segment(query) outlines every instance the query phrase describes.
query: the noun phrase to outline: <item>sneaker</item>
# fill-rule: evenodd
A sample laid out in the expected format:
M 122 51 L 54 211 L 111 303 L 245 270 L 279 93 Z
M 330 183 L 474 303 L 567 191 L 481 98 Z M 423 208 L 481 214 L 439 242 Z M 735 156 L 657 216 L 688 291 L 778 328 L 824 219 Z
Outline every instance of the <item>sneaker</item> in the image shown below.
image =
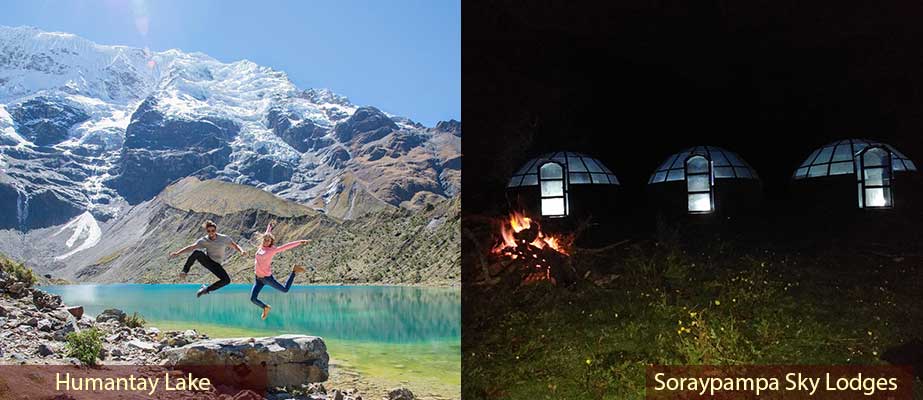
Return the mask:
M 265 320 L 270 312 L 271 306 L 267 305 L 263 308 L 263 309 L 261 317 L 262 320 Z
M 202 296 L 203 295 L 208 293 L 207 290 L 208 285 L 203 284 L 196 294 L 197 298 Z
M 292 268 L 292 272 L 294 273 L 298 273 L 305 272 L 306 270 L 304 266 L 300 265 L 294 265 Z

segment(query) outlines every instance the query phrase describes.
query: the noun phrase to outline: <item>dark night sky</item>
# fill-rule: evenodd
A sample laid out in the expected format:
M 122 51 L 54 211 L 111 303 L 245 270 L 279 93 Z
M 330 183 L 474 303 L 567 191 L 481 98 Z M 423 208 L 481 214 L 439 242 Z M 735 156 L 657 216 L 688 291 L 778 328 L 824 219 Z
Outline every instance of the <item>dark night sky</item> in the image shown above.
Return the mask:
M 531 156 L 553 150 L 584 151 L 601 159 L 617 174 L 628 192 L 643 188 L 650 173 L 668 155 L 690 145 L 710 144 L 736 151 L 761 173 L 767 198 L 783 198 L 793 169 L 816 147 L 839 138 L 866 137 L 890 143 L 923 166 L 923 6 L 909 1 L 850 5 L 838 1 L 835 8 L 801 2 L 670 1 L 618 1 L 604 7 L 556 5 L 544 0 L 524 8 L 521 1 L 499 1 L 481 5 L 466 0 L 463 4 L 462 109 L 465 126 L 463 136 L 463 206 L 466 213 L 492 212 L 502 201 L 505 182 L 510 172 Z

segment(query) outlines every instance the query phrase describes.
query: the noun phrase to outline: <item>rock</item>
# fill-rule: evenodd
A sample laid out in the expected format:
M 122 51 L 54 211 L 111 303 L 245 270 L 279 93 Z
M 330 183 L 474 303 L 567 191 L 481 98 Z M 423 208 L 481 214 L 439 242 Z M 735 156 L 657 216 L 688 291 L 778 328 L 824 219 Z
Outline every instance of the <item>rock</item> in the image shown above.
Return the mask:
M 415 398 L 412 392 L 408 389 L 401 387 L 402 388 L 397 388 L 389 390 L 388 396 L 388 400 L 414 400 Z
M 0 317 L 7 317 L 8 313 L 8 312 L 1 304 L 0 306 Z
M 123 311 L 116 309 L 106 309 L 100 314 L 96 317 L 96 322 L 104 322 L 115 321 L 121 323 L 126 319 L 126 315 Z
M 73 316 L 78 320 L 80 320 L 84 314 L 84 310 L 83 306 L 74 306 L 72 307 L 68 307 L 66 310 Z
M 65 341 L 67 334 L 75 331 L 74 325 L 70 324 L 65 324 L 64 327 L 54 332 L 53 337 L 54 341 Z
M 61 300 L 60 296 L 52 294 L 39 290 L 34 290 L 33 293 L 33 302 L 38 309 L 44 310 L 48 310 L 56 308 L 61 305 Z
M 305 387 L 305 392 L 309 394 L 327 394 L 327 391 L 325 387 L 322 383 L 311 383 Z
M 86 315 L 84 315 L 81 319 L 77 321 L 77 323 L 78 327 L 83 328 L 89 328 L 94 326 L 96 321 L 92 318 Z
M 38 319 L 34 317 L 33 317 L 29 319 L 23 322 L 22 322 L 20 326 L 25 325 L 33 327 L 37 327 L 38 323 Z
M 189 330 L 187 330 L 182 333 L 182 336 L 188 339 L 195 339 L 198 335 L 196 331 L 191 329 Z
M 69 318 L 69 314 L 63 309 L 60 308 L 47 313 L 45 314 L 47 315 L 53 319 L 60 322 L 66 322 Z
M 47 319 L 42 319 L 37 322 L 37 328 L 41 331 L 45 332 L 49 332 L 53 330 L 53 325 L 51 321 L 50 320 L 46 318 Z
M 329 400 L 344 400 L 344 396 L 343 393 L 338 390 L 333 390 L 332 395 L 331 393 L 328 397 Z
M 135 348 L 140 349 L 147 352 L 154 352 L 157 348 L 156 344 L 149 342 L 138 340 L 132 340 L 127 342 L 127 346 L 131 348 Z
M 25 283 L 17 281 L 7 286 L 6 291 L 14 298 L 20 298 L 27 294 L 27 291 Z
M 37 349 L 38 354 L 44 357 L 47 356 L 54 354 L 55 352 L 51 347 L 46 344 L 43 343 L 38 346 L 38 351 Z
M 158 328 L 154 327 L 144 328 L 144 333 L 148 335 L 149 336 L 156 336 L 160 334 L 160 330 Z
M 276 337 L 215 339 L 199 341 L 182 347 L 166 350 L 162 353 L 170 366 L 195 365 L 221 365 L 232 367 L 243 364 L 261 364 L 267 366 L 268 387 L 299 387 L 303 384 L 326 381 L 329 376 L 328 366 L 329 356 L 323 339 L 319 337 L 300 335 L 281 335 Z

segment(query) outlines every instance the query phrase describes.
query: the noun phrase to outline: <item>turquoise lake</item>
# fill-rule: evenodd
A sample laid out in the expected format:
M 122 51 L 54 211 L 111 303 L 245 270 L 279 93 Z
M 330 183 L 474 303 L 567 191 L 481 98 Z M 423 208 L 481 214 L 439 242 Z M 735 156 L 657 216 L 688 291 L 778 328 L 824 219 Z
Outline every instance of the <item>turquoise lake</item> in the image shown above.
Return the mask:
M 273 307 L 267 320 L 260 320 L 261 309 L 249 302 L 250 284 L 233 284 L 197 299 L 195 293 L 199 284 L 114 284 L 109 285 L 80 285 L 46 286 L 41 289 L 60 295 L 66 304 L 84 306 L 86 313 L 94 316 L 106 308 L 118 308 L 130 314 L 136 312 L 142 315 L 150 325 L 165 329 L 195 329 L 215 337 L 265 336 L 292 333 L 322 336 L 327 343 L 332 359 L 371 378 L 387 383 L 398 382 L 418 382 L 432 392 L 454 397 L 460 389 L 460 291 L 456 288 L 431 288 L 384 286 L 295 286 L 286 294 L 267 287 L 260 293 L 260 299 Z

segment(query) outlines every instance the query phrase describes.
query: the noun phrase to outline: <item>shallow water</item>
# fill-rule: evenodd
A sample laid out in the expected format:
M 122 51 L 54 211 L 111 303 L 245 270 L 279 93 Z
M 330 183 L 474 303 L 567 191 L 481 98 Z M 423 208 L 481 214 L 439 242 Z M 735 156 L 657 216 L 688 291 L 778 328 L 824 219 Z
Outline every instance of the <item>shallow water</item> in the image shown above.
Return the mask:
M 197 299 L 194 295 L 199 285 L 152 284 L 116 284 L 112 285 L 82 285 L 48 286 L 42 289 L 61 295 L 66 304 L 83 305 L 87 314 L 95 315 L 107 308 L 117 308 L 129 313 L 138 312 L 153 326 L 163 329 L 195 329 L 214 337 L 265 336 L 292 333 L 322 336 L 327 343 L 334 365 L 344 365 L 374 379 L 395 385 L 401 382 L 444 396 L 457 397 L 460 389 L 460 293 L 458 289 L 368 286 L 296 286 L 284 294 L 268 287 L 263 289 L 260 299 L 273 307 L 266 321 L 259 319 L 261 309 L 249 302 L 250 285 L 234 284 Z

